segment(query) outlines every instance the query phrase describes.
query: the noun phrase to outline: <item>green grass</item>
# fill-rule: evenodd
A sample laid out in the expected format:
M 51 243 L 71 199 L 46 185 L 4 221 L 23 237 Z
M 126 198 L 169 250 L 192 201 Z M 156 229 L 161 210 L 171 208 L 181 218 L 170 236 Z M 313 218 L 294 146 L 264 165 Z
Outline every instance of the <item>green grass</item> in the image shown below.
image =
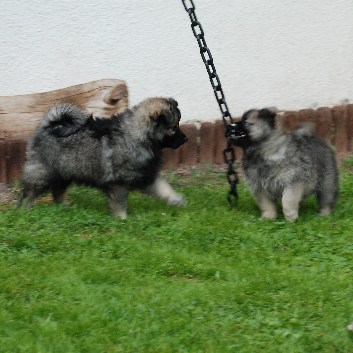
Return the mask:
M 196 173 L 190 178 L 170 176 L 171 183 L 189 199 L 185 208 L 169 207 L 157 200 L 135 193 L 129 198 L 128 220 L 113 219 L 108 213 L 105 199 L 99 191 L 83 188 L 72 188 L 69 193 L 70 206 L 58 206 L 42 199 L 28 212 L 16 209 L 13 203 L 0 205 L 0 352 L 50 353 L 91 352 L 223 352 L 252 353 L 301 352 L 306 353 L 353 352 L 353 337 L 345 328 L 353 319 L 353 181 L 352 160 L 347 162 L 341 175 L 340 199 L 332 217 L 325 218 L 316 216 L 316 204 L 314 199 L 307 200 L 300 211 L 300 221 L 288 224 L 281 215 L 276 222 L 260 221 L 258 209 L 248 191 L 241 184 L 239 206 L 235 209 L 229 208 L 225 198 L 228 187 L 223 173 Z

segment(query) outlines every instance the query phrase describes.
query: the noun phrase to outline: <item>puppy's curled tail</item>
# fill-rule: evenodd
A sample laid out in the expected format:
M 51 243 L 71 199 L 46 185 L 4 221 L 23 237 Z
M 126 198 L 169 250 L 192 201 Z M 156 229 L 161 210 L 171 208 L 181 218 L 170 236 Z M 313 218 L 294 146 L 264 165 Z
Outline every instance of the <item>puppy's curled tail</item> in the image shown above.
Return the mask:
M 48 133 L 57 137 L 67 137 L 72 135 L 78 132 L 84 125 L 89 117 L 87 113 L 83 111 L 77 106 L 73 104 L 69 103 L 60 103 L 53 106 L 45 115 L 42 124 L 41 128 L 42 128 L 48 131 Z
M 298 126 L 293 132 L 296 135 L 306 137 L 311 137 L 315 135 L 315 125 L 309 122 L 304 122 Z

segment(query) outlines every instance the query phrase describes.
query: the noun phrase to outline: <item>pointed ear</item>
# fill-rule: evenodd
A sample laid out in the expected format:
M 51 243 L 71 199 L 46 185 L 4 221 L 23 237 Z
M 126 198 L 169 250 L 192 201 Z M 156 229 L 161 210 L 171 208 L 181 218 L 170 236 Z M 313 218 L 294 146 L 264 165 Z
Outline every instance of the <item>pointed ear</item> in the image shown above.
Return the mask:
M 276 117 L 277 113 L 275 111 L 268 109 L 264 108 L 259 111 L 259 118 L 260 118 L 268 122 L 269 125 L 273 128 L 275 127 Z
M 159 122 L 163 122 L 167 123 L 171 118 L 172 113 L 166 109 L 159 109 L 152 112 L 151 112 L 150 116 L 150 120 L 152 121 Z
M 164 121 L 167 123 L 172 120 L 174 108 L 176 103 L 176 101 L 169 99 L 161 99 L 154 101 L 150 106 L 150 112 L 149 116 L 151 121 L 156 121 L 160 122 Z
M 176 105 L 177 103 L 176 101 L 170 98 L 165 98 L 156 97 L 152 98 L 148 98 L 141 102 L 137 107 L 137 108 L 143 115 L 148 122 L 153 122 L 160 121 L 164 120 L 169 123 L 173 120 L 173 116 L 178 114 L 179 110 Z
M 168 101 L 170 104 L 176 107 L 178 106 L 178 102 L 172 98 L 169 98 Z

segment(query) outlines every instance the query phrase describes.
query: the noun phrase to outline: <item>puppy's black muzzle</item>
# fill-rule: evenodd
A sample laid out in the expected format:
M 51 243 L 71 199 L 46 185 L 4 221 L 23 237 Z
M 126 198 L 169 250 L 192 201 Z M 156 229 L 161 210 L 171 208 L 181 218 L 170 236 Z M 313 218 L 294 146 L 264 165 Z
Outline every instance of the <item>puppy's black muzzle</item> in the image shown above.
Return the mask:
M 176 149 L 188 141 L 188 139 L 184 133 L 178 128 L 173 135 L 165 137 L 162 142 L 162 148 L 169 148 Z
M 228 129 L 227 134 L 226 132 L 226 137 L 230 139 L 231 143 L 236 146 L 243 147 L 241 148 L 247 147 L 250 143 L 249 135 L 247 130 L 244 125 L 243 121 L 231 125 Z

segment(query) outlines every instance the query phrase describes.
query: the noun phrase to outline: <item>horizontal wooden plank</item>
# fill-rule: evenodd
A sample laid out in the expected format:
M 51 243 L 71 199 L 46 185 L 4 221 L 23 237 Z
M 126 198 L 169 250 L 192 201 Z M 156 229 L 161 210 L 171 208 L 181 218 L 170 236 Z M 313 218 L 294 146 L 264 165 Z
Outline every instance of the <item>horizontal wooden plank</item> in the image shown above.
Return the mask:
M 106 79 L 86 83 L 48 92 L 30 94 L 13 96 L 0 96 L 0 139 L 8 140 L 13 139 L 27 139 L 38 123 L 42 118 L 44 113 L 49 110 L 52 105 L 58 102 L 70 102 L 76 104 L 91 113 L 98 116 L 107 117 L 122 112 L 128 108 L 128 90 L 125 82 L 118 79 Z

